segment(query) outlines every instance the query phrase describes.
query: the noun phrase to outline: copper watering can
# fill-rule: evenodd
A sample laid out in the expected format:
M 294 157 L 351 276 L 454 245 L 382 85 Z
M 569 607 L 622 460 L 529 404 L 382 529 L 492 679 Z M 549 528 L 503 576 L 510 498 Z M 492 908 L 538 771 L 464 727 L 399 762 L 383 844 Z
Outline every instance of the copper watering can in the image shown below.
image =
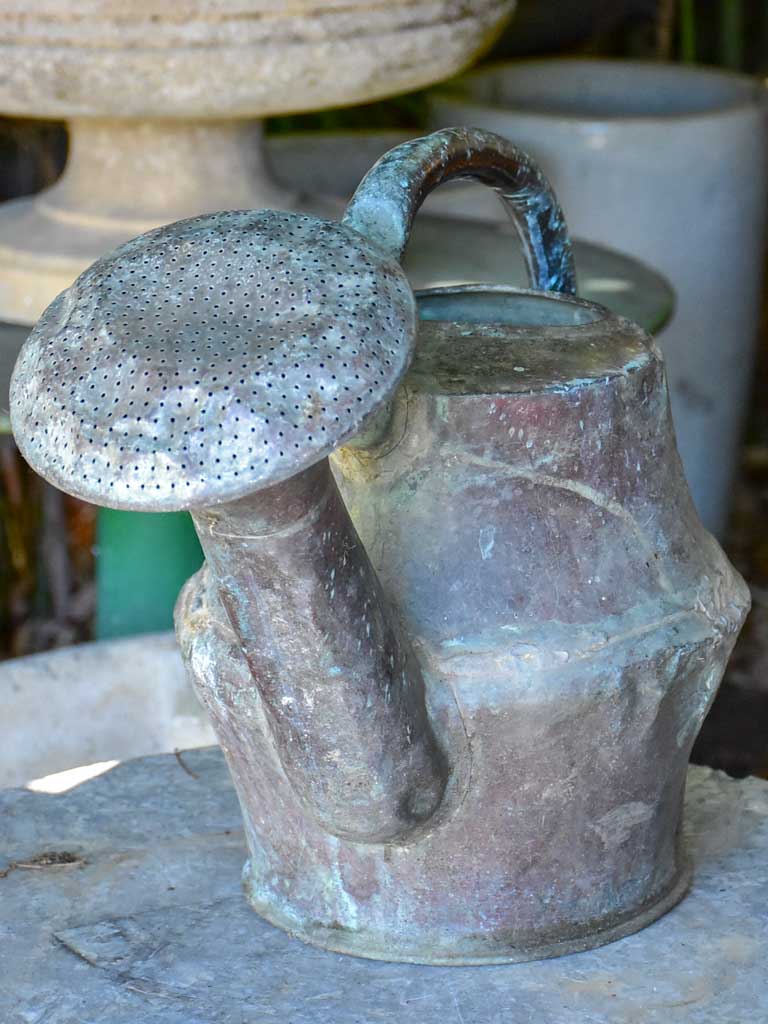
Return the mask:
M 241 801 L 249 851 L 244 887 L 253 907 L 271 922 L 319 946 L 368 957 L 439 964 L 493 963 L 556 955 L 608 942 L 646 925 L 680 900 L 690 877 L 679 834 L 687 757 L 748 607 L 747 589 L 694 513 L 676 451 L 660 354 L 637 326 L 576 297 L 570 248 L 560 208 L 541 174 L 519 150 L 491 134 L 455 128 L 404 145 L 387 154 L 362 182 L 341 224 L 275 211 L 221 213 L 171 225 L 138 238 L 95 264 L 48 308 L 19 357 L 12 388 L 12 420 L 18 444 L 32 466 L 53 483 L 88 501 L 123 509 L 192 511 L 207 564 L 184 588 L 177 607 L 177 632 L 190 675 L 215 724 Z M 475 178 L 498 190 L 518 225 L 533 289 L 445 288 L 414 296 L 399 265 L 414 215 L 431 188 L 457 176 Z

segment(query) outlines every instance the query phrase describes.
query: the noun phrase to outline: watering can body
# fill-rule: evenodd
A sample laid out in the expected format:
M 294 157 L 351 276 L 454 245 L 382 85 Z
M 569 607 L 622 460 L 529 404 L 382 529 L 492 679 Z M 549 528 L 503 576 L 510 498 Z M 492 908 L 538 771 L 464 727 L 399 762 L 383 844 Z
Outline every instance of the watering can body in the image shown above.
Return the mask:
M 442 926 L 462 935 L 459 958 L 480 959 L 538 956 L 574 949 L 638 928 L 677 901 L 689 877 L 680 832 L 685 773 L 692 743 L 713 697 L 748 602 L 746 589 L 695 515 L 676 450 L 661 359 L 638 328 L 601 310 L 597 320 L 568 326 L 507 327 L 494 324 L 424 322 L 415 365 L 401 392 L 391 430 L 374 452 L 347 451 L 337 460 L 348 505 L 388 594 L 402 613 L 426 668 L 431 693 L 439 694 L 448 749 L 465 751 L 462 803 L 450 827 L 431 836 L 421 867 L 420 891 L 436 891 L 436 863 L 450 863 L 437 900 Z M 425 311 L 452 298 L 432 295 L 422 299 Z M 482 299 L 486 317 L 499 295 L 468 296 Z M 449 942 L 438 959 L 448 962 L 457 954 Z M 432 934 L 425 948 L 440 948 Z
M 430 720 L 451 767 L 446 794 L 436 815 L 401 843 L 354 843 L 320 829 L 284 775 L 241 653 L 212 595 L 196 609 L 196 637 L 216 635 L 219 653 L 205 660 L 186 644 L 199 686 L 233 762 L 252 851 L 245 878 L 247 896 L 262 916 L 312 943 L 361 956 L 439 964 L 510 962 L 581 950 L 635 931 L 675 905 L 690 879 L 680 828 L 689 750 L 715 692 L 748 603 L 746 589 L 693 511 L 675 446 L 661 357 L 640 329 L 604 310 L 569 298 L 499 289 L 448 289 L 419 297 L 422 318 L 415 360 L 376 439 L 343 448 L 332 460 L 342 494 L 388 598 L 413 644 L 425 679 Z M 226 671 L 204 672 L 205 665 L 227 665 Z
M 449 768 L 442 802 L 427 820 L 392 842 L 359 842 L 321 824 L 286 776 L 250 674 L 205 573 L 180 602 L 181 640 L 232 764 L 244 812 L 251 856 L 244 875 L 247 898 L 265 918 L 321 947 L 375 958 L 443 964 L 490 963 L 532 959 L 585 949 L 636 931 L 679 901 L 691 879 L 680 830 L 688 753 L 714 695 L 749 602 L 746 587 L 695 515 L 677 454 L 661 355 L 637 326 L 573 296 L 558 216 L 543 216 L 530 186 L 516 195 L 517 208 L 531 202 L 544 231 L 522 225 L 533 279 L 543 291 L 472 287 L 437 289 L 417 297 L 420 319 L 414 361 L 393 400 L 369 431 L 331 456 L 336 481 L 383 592 L 420 665 L 430 725 Z M 402 203 L 403 164 L 363 185 L 353 226 L 382 238 L 406 216 L 387 207 L 387 195 Z M 345 758 L 344 735 L 339 735 L 336 757 Z
M 689 883 L 680 821 L 688 755 L 749 605 L 746 587 L 695 516 L 676 451 L 661 356 L 639 327 L 575 296 L 573 264 L 561 210 L 539 170 L 505 139 L 456 128 L 396 148 L 371 170 L 339 223 L 272 211 L 234 211 L 172 224 L 136 239 L 94 265 L 49 307 L 23 348 L 11 384 L 11 417 L 19 447 L 38 472 L 76 496 L 120 509 L 190 510 L 207 560 L 178 598 L 176 629 L 190 675 L 213 720 L 241 802 L 249 855 L 245 871 L 246 896 L 262 916 L 317 946 L 368 957 L 442 965 L 518 961 L 586 949 L 640 928 L 676 903 Z M 413 218 L 424 197 L 440 182 L 467 175 L 499 190 L 520 232 L 534 289 L 455 287 L 413 295 L 400 263 Z

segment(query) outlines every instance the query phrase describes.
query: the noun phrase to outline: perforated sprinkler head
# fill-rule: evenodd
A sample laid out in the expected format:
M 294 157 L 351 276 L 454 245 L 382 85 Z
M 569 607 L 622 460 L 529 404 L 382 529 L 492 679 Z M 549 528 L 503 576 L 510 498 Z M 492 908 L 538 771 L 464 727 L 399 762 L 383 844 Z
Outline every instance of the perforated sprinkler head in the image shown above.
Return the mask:
M 11 384 L 11 417 L 17 444 L 34 469 L 56 486 L 84 500 L 120 509 L 181 510 L 220 504 L 284 480 L 320 460 L 357 433 L 392 394 L 411 358 L 415 329 L 414 300 L 401 268 L 356 232 L 341 225 L 287 212 L 225 212 L 172 224 L 135 239 L 94 264 L 47 309 L 22 350 Z

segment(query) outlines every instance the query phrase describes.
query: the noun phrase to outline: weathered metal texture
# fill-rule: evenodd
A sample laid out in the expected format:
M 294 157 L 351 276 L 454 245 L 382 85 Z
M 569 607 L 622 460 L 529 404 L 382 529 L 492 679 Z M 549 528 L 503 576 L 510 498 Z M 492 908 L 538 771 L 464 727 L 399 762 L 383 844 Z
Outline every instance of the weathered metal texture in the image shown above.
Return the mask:
M 172 754 L 129 761 L 62 794 L 0 789 L 0 892 L 0 1019 L 5 1024 L 257 1024 L 285 1021 L 291 1024 L 535 1024 L 731 1024 L 768 1019 L 765 951 L 768 934 L 764 896 L 768 883 L 768 782 L 755 778 L 736 780 L 702 767 L 689 768 L 685 818 L 696 874 L 693 890 L 682 906 L 642 934 L 577 957 L 504 967 L 443 969 L 379 963 L 321 953 L 292 940 L 251 913 L 242 897 L 237 874 L 246 851 L 238 805 L 219 750 L 185 751 L 180 763 Z M 71 855 L 74 864 L 50 864 L 50 853 Z
M 404 143 L 383 156 L 361 182 L 344 215 L 343 223 L 378 243 L 390 258 L 401 259 L 405 251 L 414 217 L 427 195 L 441 183 L 459 179 L 476 180 L 493 188 L 498 192 L 508 214 L 518 228 L 532 285 L 538 289 L 575 293 L 575 273 L 570 242 L 562 211 L 542 173 L 526 154 L 500 136 L 469 128 L 450 128 L 429 136 Z
M 360 430 L 391 396 L 412 356 L 415 302 L 399 264 L 382 258 L 377 248 L 343 226 L 293 214 L 263 211 L 226 213 L 193 219 L 148 233 L 95 264 L 51 305 L 25 344 L 14 372 L 10 396 L 14 431 L 24 455 L 45 478 L 79 497 L 117 508 L 162 511 L 194 508 L 196 526 L 266 705 L 286 772 L 322 824 L 334 833 L 371 841 L 392 840 L 419 826 L 441 800 L 447 769 L 428 724 L 420 672 L 406 640 L 400 638 L 380 597 L 372 570 L 329 473 L 326 455 Z M 315 693 L 332 685 L 332 697 Z
M 313 943 L 362 956 L 450 964 L 523 960 L 588 948 L 636 930 L 662 914 L 683 895 L 689 876 L 679 838 L 685 774 L 690 746 L 716 689 L 748 604 L 746 587 L 695 517 L 675 449 L 660 358 L 639 329 L 583 302 L 524 294 L 448 292 L 422 301 L 429 316 L 464 313 L 464 322 L 423 322 L 414 365 L 398 398 L 390 428 L 374 449 L 346 448 L 335 460 L 345 497 L 388 599 L 403 619 L 423 670 L 432 725 L 450 762 L 451 777 L 442 806 L 423 833 L 405 844 L 355 844 L 329 836 L 308 817 L 283 773 L 236 637 L 223 623 L 202 578 L 191 583 L 179 607 L 180 638 L 237 780 L 251 854 L 245 887 L 255 908 L 268 919 Z M 492 322 L 472 324 L 473 306 Z
M 365 842 L 397 841 L 431 817 L 442 798 L 448 770 L 427 718 L 421 671 L 406 637 L 399 629 L 381 596 L 380 587 L 333 480 L 327 459 L 321 462 L 286 481 L 244 499 L 194 513 L 195 522 L 219 596 L 250 672 L 250 689 L 256 683 L 273 742 L 286 777 L 308 815 L 330 834 Z M 229 711 L 239 717 L 244 711 L 236 698 Z
M 20 445 L 35 467 L 68 491 L 121 508 L 192 508 L 208 562 L 180 597 L 176 622 L 184 656 L 226 752 L 242 804 L 250 855 L 245 889 L 259 913 L 310 942 L 364 956 L 448 964 L 523 960 L 587 948 L 635 930 L 665 911 L 683 894 L 688 878 L 678 839 L 687 752 L 715 690 L 748 603 L 746 589 L 694 515 L 676 453 L 660 357 L 639 328 L 572 297 L 504 289 L 447 289 L 420 296 L 421 324 L 415 362 L 398 392 L 415 340 L 415 304 L 397 263 L 413 215 L 430 184 L 467 171 L 512 195 L 535 283 L 572 287 L 569 244 L 557 202 L 524 157 L 490 135 L 452 129 L 389 156 L 368 176 L 344 226 L 281 214 L 223 214 L 155 232 L 105 260 L 55 303 L 27 344 L 14 377 L 11 410 Z M 327 455 L 355 439 L 333 457 L 350 515 L 328 473 Z
M 95 263 L 50 305 L 23 346 L 12 377 L 10 405 L 13 428 L 22 453 L 44 478 L 83 499 L 114 508 L 159 512 L 198 508 L 237 498 L 290 477 L 356 434 L 393 392 L 412 355 L 415 317 L 414 298 L 399 264 L 384 260 L 375 246 L 338 224 L 296 214 L 267 211 L 235 211 L 194 218 L 148 232 Z

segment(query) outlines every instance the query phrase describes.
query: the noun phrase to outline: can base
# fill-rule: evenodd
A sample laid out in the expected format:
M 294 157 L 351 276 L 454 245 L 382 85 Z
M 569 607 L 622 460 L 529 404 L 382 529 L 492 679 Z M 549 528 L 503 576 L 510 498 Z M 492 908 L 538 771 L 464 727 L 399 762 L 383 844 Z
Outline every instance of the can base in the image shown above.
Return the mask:
M 675 907 L 687 893 L 692 879 L 692 863 L 686 854 L 682 856 L 680 870 L 661 895 L 631 914 L 581 936 L 522 947 L 514 947 L 503 937 L 485 936 L 470 942 L 459 936 L 450 954 L 430 954 L 428 938 L 423 946 L 406 945 L 399 935 L 378 935 L 336 927 L 329 927 L 313 921 L 309 927 L 299 927 L 294 919 L 276 909 L 273 904 L 265 903 L 253 897 L 249 862 L 244 866 L 243 880 L 246 897 L 254 910 L 269 923 L 313 946 L 329 951 L 367 959 L 435 966 L 465 966 L 519 963 L 551 958 L 593 949 L 621 939 L 643 929 Z M 477 952 L 482 944 L 486 952 Z

